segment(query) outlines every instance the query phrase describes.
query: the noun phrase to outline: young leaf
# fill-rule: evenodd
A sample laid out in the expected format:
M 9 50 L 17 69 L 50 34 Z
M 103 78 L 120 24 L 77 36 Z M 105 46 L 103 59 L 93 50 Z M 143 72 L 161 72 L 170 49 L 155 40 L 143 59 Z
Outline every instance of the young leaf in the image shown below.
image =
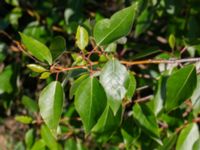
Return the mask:
M 130 31 L 132 27 L 132 26 L 135 16 L 138 4 L 137 3 L 133 5 L 118 12 L 113 15 L 112 15 L 110 19 L 104 19 L 97 22 L 94 28 L 94 37 L 97 44 L 98 45 L 105 45 L 109 44 L 118 39 L 122 37 L 127 35 Z
M 80 116 L 82 121 L 83 121 L 84 127 L 86 131 L 86 132 L 90 131 L 95 124 L 105 109 L 107 100 L 106 99 L 106 95 L 103 88 L 97 79 L 93 77 L 89 77 L 82 82 L 81 83 L 78 89 L 75 94 L 75 107 Z
M 66 43 L 65 39 L 61 36 L 57 36 L 54 38 L 53 39 L 50 45 L 50 49 L 53 59 L 55 59 L 60 55 L 66 50 Z
M 28 116 L 17 116 L 16 115 L 15 120 L 25 124 L 29 124 L 32 123 L 32 118 Z
M 39 139 L 41 140 L 36 141 L 33 146 L 31 150 L 46 150 L 45 145 L 46 145 L 43 139 Z
M 56 133 L 62 111 L 63 101 L 64 97 L 64 93 L 63 89 L 61 85 L 58 81 L 53 81 L 47 86 L 43 89 L 39 97 L 39 103 L 40 113 L 46 124 L 53 133 Z
M 109 105 L 107 105 L 104 111 L 100 117 L 98 121 L 95 125 L 92 130 L 92 132 L 100 134 L 110 134 L 114 132 L 119 126 L 121 122 L 122 116 L 122 108 L 121 106 L 117 113 L 118 114 L 114 115 L 112 110 L 111 109 Z
M 196 70 L 194 65 L 188 65 L 172 74 L 168 79 L 167 81 L 166 90 L 166 100 L 165 107 L 167 111 L 171 111 L 173 109 L 177 107 L 192 95 L 194 88 L 195 90 L 197 78 L 196 75 Z
M 43 62 L 46 61 L 49 63 L 50 66 L 52 63 L 52 56 L 49 49 L 42 43 L 33 38 L 30 37 L 22 33 L 20 33 L 21 39 L 22 37 L 22 42 L 30 53 L 39 60 Z
M 153 113 L 148 107 L 144 105 L 140 106 L 140 105 L 136 103 L 133 107 L 133 116 L 136 121 L 144 132 L 152 138 L 156 140 L 157 141 L 159 141 L 159 130 L 156 119 Z
M 185 127 L 181 132 L 178 138 L 178 140 L 176 146 L 176 150 L 192 150 L 193 145 L 199 137 L 199 132 L 197 124 L 193 123 L 190 124 Z
M 76 34 L 76 43 L 77 45 L 82 51 L 86 49 L 84 48 L 88 45 L 89 39 L 88 32 L 87 31 L 84 27 L 80 26 L 78 26 Z
M 47 71 L 45 68 L 39 65 L 35 64 L 28 64 L 27 67 L 31 70 L 35 72 L 40 73 Z
M 169 44 L 172 50 L 174 49 L 175 45 L 175 36 L 172 34 L 170 34 L 168 41 Z
M 115 115 L 118 110 L 121 104 L 122 104 L 122 100 L 125 96 L 128 88 L 127 84 L 129 81 L 129 74 L 125 66 L 122 65 L 118 60 L 114 59 L 108 61 L 103 68 L 100 75 L 100 81 L 104 88 L 106 92 L 109 104 Z
M 46 79 L 52 74 L 49 72 L 44 72 L 40 75 L 40 79 Z

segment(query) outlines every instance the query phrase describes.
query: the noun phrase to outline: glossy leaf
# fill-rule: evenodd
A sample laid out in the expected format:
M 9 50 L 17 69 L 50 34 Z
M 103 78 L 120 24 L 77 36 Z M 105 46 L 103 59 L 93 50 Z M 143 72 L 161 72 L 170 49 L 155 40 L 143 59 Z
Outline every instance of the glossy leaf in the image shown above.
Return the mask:
M 200 89 L 200 75 L 198 75 L 197 78 L 197 85 L 191 97 L 191 99 L 193 107 L 192 107 L 193 109 L 193 113 L 196 117 L 200 111 L 200 91 L 199 93 Z
M 126 98 L 129 100 L 131 100 L 135 91 L 136 87 L 136 81 L 134 76 L 130 71 L 129 74 L 129 79 L 128 83 L 129 81 L 127 89 Z
M 41 130 L 41 136 L 47 146 L 52 150 L 58 150 L 58 144 L 55 138 L 52 134 L 48 127 L 44 125 L 42 125 Z
M 56 38 L 55 36 L 51 42 L 50 47 L 50 49 L 53 59 L 55 59 L 63 53 L 66 49 L 66 43 L 65 39 L 61 36 L 56 36 Z
M 52 62 L 52 56 L 49 49 L 42 43 L 33 38 L 26 35 L 22 33 L 20 33 L 20 34 L 22 41 L 22 42 L 28 51 L 35 57 L 39 60 L 45 62 L 43 61 L 47 61 L 51 66 Z
M 137 3 L 125 9 L 124 9 L 117 12 L 109 19 L 103 19 L 96 23 L 95 27 L 94 28 L 94 37 L 97 44 L 98 45 L 105 45 L 109 44 L 118 39 L 122 37 L 127 35 L 130 31 L 134 20 L 137 8 Z
M 47 71 L 45 68 L 39 65 L 35 64 L 28 64 L 27 67 L 31 70 L 35 72 L 40 73 Z
M 136 103 L 133 107 L 133 116 L 136 121 L 143 131 L 149 136 L 157 141 L 159 141 L 159 130 L 156 119 L 153 113 L 148 107 L 144 105 L 140 106 L 140 105 Z
M 81 76 L 77 79 L 76 79 L 70 88 L 70 94 L 69 95 L 71 100 L 73 97 L 73 96 L 76 92 L 80 85 L 85 79 L 89 77 L 89 75 L 87 74 L 85 74 Z
M 191 96 L 196 86 L 196 71 L 195 66 L 191 65 L 188 65 L 172 74 L 167 81 L 166 90 L 166 100 L 165 107 L 167 111 L 169 111 L 175 108 L 176 108 L 187 99 Z
M 55 134 L 57 129 L 62 111 L 63 102 L 64 98 L 64 94 L 63 89 L 61 85 L 58 81 L 53 81 L 43 89 L 39 97 L 39 103 L 40 113 L 46 124 L 51 131 Z
M 89 132 L 96 123 L 99 118 L 105 109 L 107 100 L 106 99 L 106 95 L 103 88 L 100 84 L 98 80 L 94 77 L 89 77 L 82 82 L 81 83 L 78 89 L 75 94 L 75 107 L 80 116 L 85 128 L 86 132 Z
M 80 26 L 78 26 L 76 34 L 76 43 L 79 48 L 79 49 L 84 50 L 85 50 L 85 48 L 88 44 L 89 40 L 89 36 L 87 31 L 84 27 Z
M 192 124 L 186 125 L 188 126 L 183 129 L 182 130 L 178 138 L 178 140 L 176 146 L 176 150 L 192 150 L 193 145 L 199 137 L 199 132 L 197 124 L 194 123 L 190 123 Z
M 106 134 L 111 135 L 111 133 L 113 133 L 119 126 L 121 122 L 122 116 L 122 108 L 121 106 L 117 113 L 115 116 L 109 105 L 107 105 L 106 108 L 95 125 L 92 130 L 92 132 L 100 134 Z
M 118 60 L 114 59 L 108 61 L 103 68 L 100 75 L 100 81 L 104 88 L 106 92 L 108 101 L 109 104 L 115 115 L 118 110 L 122 102 L 122 100 L 125 96 L 128 88 L 129 76 L 129 74 L 125 66 L 122 65 Z

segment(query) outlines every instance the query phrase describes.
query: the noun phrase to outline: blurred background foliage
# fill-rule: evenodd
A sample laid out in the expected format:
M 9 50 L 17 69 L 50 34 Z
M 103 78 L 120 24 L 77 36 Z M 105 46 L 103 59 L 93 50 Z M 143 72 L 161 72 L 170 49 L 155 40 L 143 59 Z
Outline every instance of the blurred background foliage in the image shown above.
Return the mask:
M 26 33 L 25 34 L 35 38 L 49 46 L 55 36 L 59 35 L 64 37 L 66 41 L 66 51 L 70 53 L 79 51 L 75 45 L 75 36 L 78 25 L 84 26 L 88 31 L 91 36 L 94 23 L 105 17 L 109 17 L 115 12 L 125 7 L 129 6 L 136 1 L 140 1 L 142 5 L 139 9 L 139 14 L 135 22 L 132 30 L 128 37 L 118 40 L 117 45 L 113 50 L 118 58 L 129 60 L 135 60 L 153 58 L 161 58 L 163 59 L 174 58 L 195 57 L 200 55 L 200 0 L 47 0 L 43 1 L 39 0 L 1 0 L 0 3 L 0 146 L 2 150 L 9 149 L 22 150 L 37 144 L 42 147 L 43 142 L 40 138 L 39 128 L 41 124 L 38 109 L 37 101 L 39 93 L 45 84 L 56 78 L 52 75 L 47 80 L 41 80 L 33 73 L 25 67 L 27 63 L 33 63 L 34 61 L 22 53 L 17 47 L 14 41 L 21 41 L 18 32 Z M 73 137 L 68 140 L 64 137 L 60 139 L 60 143 L 67 149 L 84 149 L 87 147 L 90 149 L 97 149 L 101 147 L 98 142 L 91 139 L 84 140 L 83 132 L 79 131 L 81 123 L 73 119 L 77 117 L 72 101 L 66 96 L 63 117 L 72 118 L 70 121 L 72 128 L 78 133 L 72 136 L 68 135 L 65 136 Z M 135 97 L 142 96 L 146 96 L 153 93 L 156 93 L 157 81 L 153 80 L 159 76 L 159 69 L 163 69 L 161 65 L 151 65 L 145 66 L 144 65 L 131 67 L 136 73 L 137 87 L 142 87 L 148 85 L 148 87 L 141 92 L 137 93 Z M 181 125 L 183 121 L 180 116 L 182 112 L 174 112 L 173 116 L 163 116 L 171 126 L 172 130 Z M 119 144 L 124 142 L 121 134 L 110 139 L 110 144 L 106 143 L 102 146 L 105 149 L 117 149 L 124 146 Z M 67 53 L 62 60 L 66 66 L 70 66 L 73 60 L 72 56 Z M 141 133 L 134 128 L 125 130 L 136 133 L 132 138 L 136 138 Z M 150 140 L 145 136 L 140 138 L 145 139 L 144 148 L 149 145 Z M 69 82 L 65 88 L 66 95 L 69 95 Z M 16 120 L 22 120 L 27 124 L 25 125 L 17 122 Z M 68 128 L 62 127 L 61 132 L 67 132 Z M 29 125 L 30 119 L 36 122 Z M 92 49 L 90 44 L 87 49 Z M 65 73 L 61 78 L 66 78 Z M 171 42 L 167 41 L 171 38 Z M 185 46 L 188 49 L 184 50 Z M 44 126 L 44 132 L 46 131 Z

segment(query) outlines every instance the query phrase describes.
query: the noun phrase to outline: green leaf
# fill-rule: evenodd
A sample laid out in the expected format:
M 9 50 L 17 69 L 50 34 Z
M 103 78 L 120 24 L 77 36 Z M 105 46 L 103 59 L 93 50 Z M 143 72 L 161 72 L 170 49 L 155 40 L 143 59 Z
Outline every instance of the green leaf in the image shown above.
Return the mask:
M 28 64 L 27 67 L 31 70 L 35 72 L 40 73 L 47 71 L 45 68 L 39 65 L 35 64 Z
M 32 123 L 32 118 L 28 116 L 17 116 L 16 115 L 15 120 L 25 124 L 29 124 Z
M 108 61 L 103 68 L 100 75 L 100 81 L 106 92 L 108 101 L 109 104 L 115 115 L 118 110 L 121 104 L 122 104 L 122 100 L 125 96 L 127 92 L 129 79 L 129 74 L 125 66 L 122 65 L 118 60 L 114 59 Z
M 191 97 L 191 99 L 193 107 L 192 107 L 193 109 L 193 113 L 196 117 L 200 111 L 200 91 L 199 93 L 200 89 L 200 75 L 198 75 L 197 78 L 197 85 Z
M 13 90 L 14 86 L 13 86 L 11 81 L 13 80 L 12 78 L 14 74 L 14 72 L 11 66 L 10 65 L 8 66 L 1 72 L 0 73 L 0 84 L 1 82 L 0 87 L 0 94 L 5 93 L 3 92 L 9 93 L 13 92 L 14 88 Z
M 75 107 L 80 116 L 82 121 L 83 121 L 84 127 L 86 131 L 86 132 L 90 131 L 97 121 L 103 112 L 106 106 L 106 95 L 103 88 L 97 79 L 93 77 L 89 77 L 82 82 L 81 83 L 78 89 L 75 94 Z
M 158 150 L 172 150 L 176 142 L 177 138 L 177 134 L 173 134 L 170 136 L 165 138 L 163 142 L 163 145 L 161 146 L 160 147 Z
M 176 108 L 187 99 L 191 96 L 196 86 L 197 77 L 196 76 L 196 70 L 194 65 L 189 65 L 175 72 L 168 78 L 166 88 L 166 100 L 165 107 L 167 111 L 171 111 L 171 110 Z
M 50 49 L 53 59 L 55 59 L 63 53 L 66 49 L 66 43 L 65 39 L 61 36 L 56 36 L 56 38 L 55 36 L 51 42 L 50 47 Z
M 137 21 L 136 27 L 135 30 L 135 36 L 137 37 L 148 29 L 151 24 L 153 20 L 153 15 L 152 15 L 153 13 L 147 9 L 145 9 L 138 18 Z
M 116 52 L 117 48 L 117 44 L 113 42 L 114 43 L 109 44 L 105 49 L 105 52 L 111 53 L 112 52 Z
M 97 44 L 98 45 L 105 45 L 109 44 L 118 39 L 122 37 L 127 35 L 130 31 L 132 27 L 133 21 L 134 21 L 137 8 L 137 2 L 136 4 L 124 9 L 117 12 L 113 15 L 112 14 L 111 19 L 103 19 L 96 23 L 96 24 L 94 28 L 94 37 Z
M 82 51 L 86 49 L 84 48 L 88 45 L 89 39 L 88 32 L 87 31 L 84 27 L 80 26 L 78 26 L 76 34 L 76 44 Z
M 33 146 L 31 150 L 46 150 L 45 145 L 46 145 L 43 139 L 39 139 L 41 140 L 36 141 Z
M 56 133 L 62 111 L 64 96 L 64 92 L 62 87 L 59 81 L 53 81 L 47 86 L 43 89 L 39 97 L 39 103 L 40 113 L 45 122 L 48 127 L 54 134 Z
M 112 110 L 111 109 L 109 105 L 107 105 L 104 111 L 95 125 L 92 130 L 92 132 L 100 134 L 106 134 L 111 135 L 119 126 L 121 122 L 122 116 L 122 108 L 121 106 L 117 113 L 118 114 L 114 115 Z
M 153 99 L 149 102 L 149 106 L 150 106 L 155 115 L 158 115 L 159 113 L 163 108 L 166 91 L 166 81 L 167 81 L 166 77 L 162 76 L 161 76 L 158 81 L 157 86 L 157 88 Z
M 75 94 L 80 85 L 85 79 L 89 77 L 89 75 L 88 74 L 84 74 L 82 75 L 77 79 L 76 79 L 70 88 L 70 92 L 69 93 L 70 99 L 72 99 L 74 94 Z
M 144 132 L 149 136 L 157 141 L 159 141 L 160 136 L 159 135 L 159 130 L 155 116 L 153 113 L 147 106 L 143 105 L 140 106 L 140 105 L 136 103 L 133 107 L 133 116 L 136 121 Z
M 52 134 L 48 127 L 44 125 L 42 125 L 41 130 L 41 136 L 47 146 L 52 150 L 58 150 L 58 144 L 55 138 Z
M 129 81 L 127 89 L 126 98 L 129 100 L 131 100 L 134 94 L 136 87 L 136 81 L 134 76 L 130 71 L 129 74 Z
M 34 130 L 35 129 L 30 129 L 26 132 L 25 137 L 25 141 L 26 147 L 27 149 L 31 149 L 31 148 L 33 144 L 35 139 Z
M 49 72 L 44 72 L 40 75 L 40 79 L 46 79 L 52 74 Z
M 86 149 L 83 145 L 80 140 L 76 140 L 76 141 L 71 138 L 67 140 L 64 145 L 64 150 L 86 150 Z
M 29 97 L 25 95 L 22 97 L 22 103 L 29 111 L 33 112 L 37 112 L 38 108 L 38 106 L 37 102 L 33 100 Z
M 199 132 L 198 127 L 196 123 L 190 123 L 192 124 L 187 125 L 181 132 L 178 138 L 177 144 L 176 146 L 176 150 L 192 150 L 193 145 L 199 137 Z
M 52 56 L 49 49 L 42 43 L 33 38 L 26 35 L 22 33 L 20 33 L 21 39 L 22 37 L 22 42 L 30 53 L 39 60 L 43 62 L 46 61 L 51 65 L 52 63 Z
M 169 44 L 172 50 L 173 50 L 175 46 L 175 41 L 176 43 L 175 39 L 176 41 L 174 34 L 170 34 L 168 41 Z
M 192 150 L 199 150 L 200 148 L 200 138 L 198 138 L 198 139 L 193 145 L 193 146 Z

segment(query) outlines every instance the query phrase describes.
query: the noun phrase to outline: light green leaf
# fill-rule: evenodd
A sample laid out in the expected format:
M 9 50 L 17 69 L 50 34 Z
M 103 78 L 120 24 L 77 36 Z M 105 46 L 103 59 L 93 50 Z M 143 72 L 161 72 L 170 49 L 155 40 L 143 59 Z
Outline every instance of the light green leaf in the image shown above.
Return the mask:
M 136 11 L 138 6 L 137 2 L 136 4 L 124 9 L 117 12 L 113 15 L 112 15 L 110 19 L 103 19 L 96 23 L 95 27 L 94 28 L 94 37 L 97 44 L 98 45 L 105 45 L 109 44 L 118 39 L 122 37 L 127 35 L 130 31 L 132 27 L 133 22 L 135 18 Z
M 168 41 L 169 44 L 172 50 L 173 50 L 175 46 L 175 41 L 176 43 L 174 34 L 170 34 Z
M 76 43 L 78 47 L 82 50 L 85 50 L 85 48 L 88 44 L 89 40 L 89 38 L 87 30 L 83 27 L 82 26 L 78 26 L 76 34 Z
M 158 150 L 172 150 L 176 142 L 177 138 L 177 134 L 173 134 L 170 136 L 165 138 L 163 142 L 163 145 L 161 146 L 160 147 Z
M 25 124 L 29 124 L 32 123 L 32 118 L 28 116 L 17 116 L 16 115 L 15 120 Z
M 62 87 L 59 81 L 53 81 L 47 86 L 43 89 L 39 97 L 39 103 L 40 113 L 45 122 L 48 127 L 54 134 L 56 133 L 62 111 L 63 102 L 64 98 L 64 92 Z
M 166 100 L 165 107 L 167 111 L 171 111 L 171 110 L 176 108 L 187 99 L 191 96 L 196 86 L 197 77 L 196 76 L 196 70 L 194 65 L 189 65 L 175 72 L 168 78 L 166 88 Z
M 34 130 L 35 129 L 30 129 L 26 132 L 25 137 L 25 141 L 26 147 L 27 149 L 31 149 L 31 148 L 33 144 L 35 139 Z
M 69 91 L 70 94 L 69 95 L 71 100 L 73 97 L 73 96 L 76 92 L 80 85 L 85 79 L 89 77 L 89 75 L 88 74 L 84 74 L 79 77 L 79 78 L 75 80 L 73 84 L 72 84 L 70 88 L 70 93 Z
M 100 134 L 106 134 L 111 135 L 119 126 L 121 122 L 122 116 L 122 108 L 121 106 L 117 113 L 118 114 L 114 115 L 112 110 L 111 109 L 109 105 L 107 105 L 104 111 L 100 117 L 98 121 L 95 125 L 92 130 L 92 132 Z
M 43 139 L 39 139 L 41 140 L 36 141 L 33 146 L 31 150 L 46 150 L 45 145 L 46 145 Z
M 192 107 L 193 109 L 193 113 L 196 117 L 200 111 L 200 91 L 199 93 L 200 89 L 200 75 L 198 75 L 197 78 L 197 85 L 191 97 L 191 99 L 193 107 Z
M 53 38 L 53 40 L 52 40 L 50 45 L 50 49 L 53 59 L 55 59 L 63 53 L 66 49 L 66 43 L 65 39 L 61 36 L 55 36 L 57 37 Z
M 44 72 L 40 75 L 40 79 L 46 79 L 52 74 L 49 72 Z
M 47 71 L 45 68 L 39 65 L 35 64 L 28 64 L 27 67 L 31 70 L 38 73 L 43 73 L 41 72 Z
M 111 53 L 112 52 L 116 52 L 117 48 L 117 44 L 113 42 L 114 43 L 109 44 L 105 49 L 105 52 Z
M 129 78 L 127 90 L 126 97 L 128 100 L 131 100 L 134 94 L 136 87 L 136 81 L 134 76 L 130 71 L 129 74 Z
M 114 59 L 108 61 L 103 68 L 100 75 L 100 81 L 106 91 L 108 102 L 115 115 L 118 110 L 121 104 L 122 104 L 122 100 L 125 96 L 128 88 L 129 76 L 129 74 L 125 66 L 122 65 L 118 60 Z
M 140 106 L 140 105 L 136 103 L 133 107 L 133 116 L 136 121 L 144 132 L 149 136 L 154 139 L 154 140 L 159 141 L 160 136 L 159 135 L 159 130 L 155 116 L 153 113 L 147 106 L 143 105 Z
M 33 38 L 26 35 L 22 33 L 20 33 L 20 34 L 22 41 L 22 42 L 30 53 L 39 60 L 43 62 L 46 61 L 51 65 L 52 63 L 52 56 L 49 49 L 42 43 Z
M 78 89 L 75 94 L 75 107 L 80 116 L 82 121 L 83 121 L 84 127 L 86 131 L 86 132 L 90 131 L 97 121 L 103 112 L 106 106 L 106 95 L 103 88 L 100 84 L 98 80 L 94 77 L 89 77 L 86 79 L 84 79 L 83 83 L 82 81 Z
M 192 123 L 188 125 L 186 125 L 188 126 L 184 128 L 181 132 L 178 138 L 177 144 L 176 146 L 176 150 L 192 150 L 193 145 L 199 137 L 199 132 L 198 127 L 196 123 Z
M 41 130 L 41 136 L 45 143 L 50 149 L 51 150 L 58 150 L 58 144 L 55 138 L 52 134 L 48 127 L 44 125 L 42 125 Z
M 198 139 L 193 145 L 193 146 L 192 150 L 199 150 L 200 148 L 200 138 L 198 138 Z

